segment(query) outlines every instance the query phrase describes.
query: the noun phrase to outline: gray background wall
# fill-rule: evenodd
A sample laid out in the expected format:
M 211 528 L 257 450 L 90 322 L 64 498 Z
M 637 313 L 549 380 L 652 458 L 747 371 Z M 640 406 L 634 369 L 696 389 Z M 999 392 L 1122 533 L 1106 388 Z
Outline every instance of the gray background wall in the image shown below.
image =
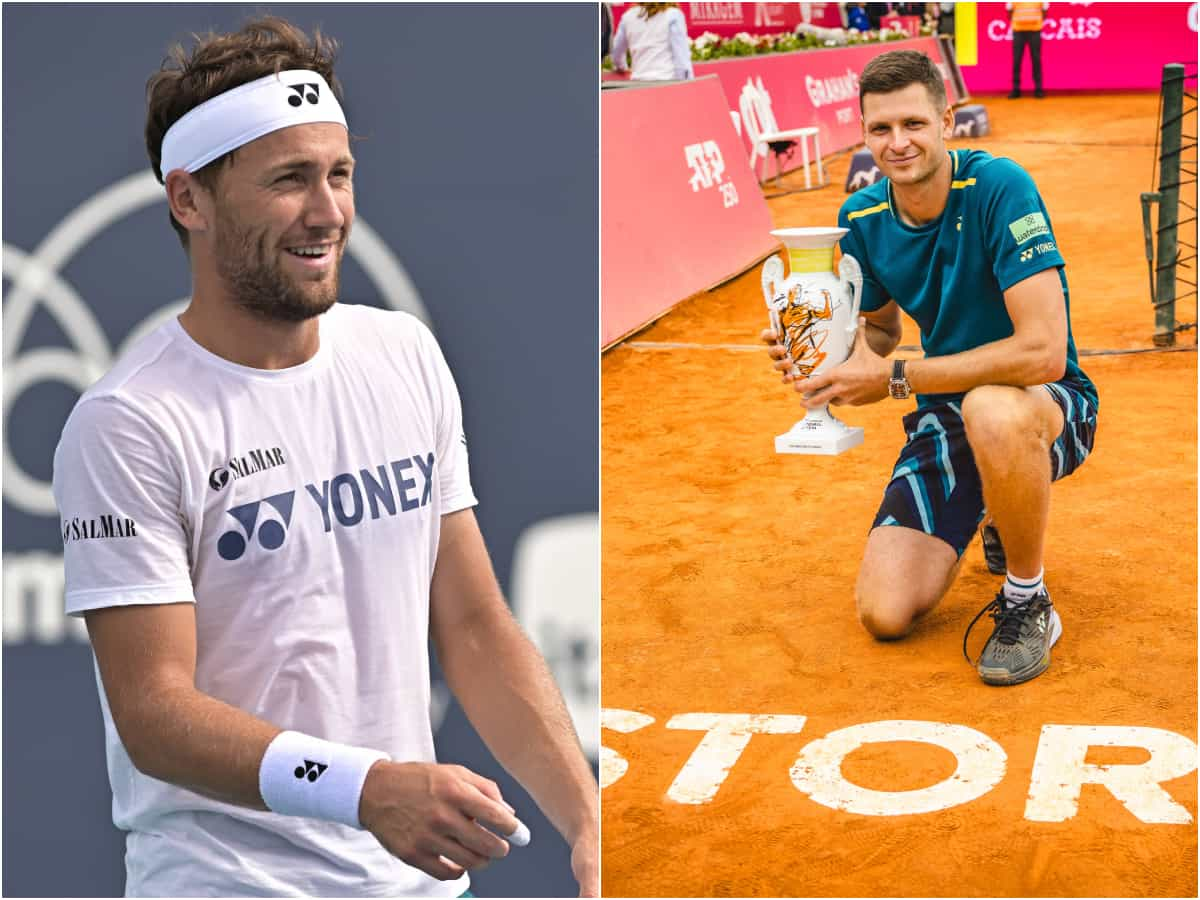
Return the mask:
M 88 367 L 105 363 L 102 351 L 79 346 L 86 316 L 65 302 L 47 305 L 65 284 L 79 296 L 102 333 L 99 343 L 114 351 L 140 322 L 189 292 L 187 265 L 159 201 L 104 224 L 34 293 L 39 301 L 25 329 L 10 319 L 16 272 L 48 257 L 42 241 L 80 204 L 121 179 L 148 170 L 143 142 L 145 82 L 170 42 L 207 29 L 230 30 L 258 12 L 273 12 L 309 29 L 318 24 L 343 44 L 338 70 L 356 143 L 358 212 L 406 269 L 454 371 L 462 394 L 481 524 L 502 583 L 508 588 L 514 544 L 525 527 L 559 515 L 596 512 L 598 492 L 597 240 L 598 206 L 597 16 L 593 5 L 427 5 L 11 4 L 3 6 L 3 194 L 5 381 L 3 744 L 3 893 L 28 896 L 119 895 L 123 889 L 123 836 L 111 824 L 101 725 L 88 645 L 62 620 L 57 517 L 38 506 L 19 478 L 49 482 L 53 449 Z M 533 844 L 473 878 L 479 895 L 573 895 L 567 848 L 517 785 L 495 763 L 454 704 L 437 714 L 439 756 L 494 777 L 536 835 Z M 389 301 L 362 264 L 348 258 L 343 274 L 343 299 L 380 305 Z M 578 683 L 595 694 L 595 645 L 567 653 Z M 405 294 L 401 278 L 390 294 Z

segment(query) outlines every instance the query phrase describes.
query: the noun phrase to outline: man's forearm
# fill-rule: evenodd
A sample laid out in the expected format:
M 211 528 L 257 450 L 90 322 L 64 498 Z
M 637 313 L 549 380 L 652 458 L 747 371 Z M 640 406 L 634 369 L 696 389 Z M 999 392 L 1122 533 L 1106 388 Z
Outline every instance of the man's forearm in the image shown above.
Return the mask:
M 452 638 L 439 644 L 438 656 L 447 681 L 471 721 L 496 758 L 528 790 L 540 808 L 569 843 L 573 844 L 581 835 L 598 827 L 598 788 L 590 766 L 583 753 L 564 702 L 543 658 L 519 627 L 501 598 L 457 625 Z
M 136 768 L 154 778 L 181 786 L 217 800 L 259 810 L 266 810 L 259 788 L 259 771 L 266 748 L 282 729 L 186 685 L 157 691 L 142 698 L 118 726 L 122 740 Z
M 927 394 L 963 392 L 984 384 L 1027 386 L 1055 381 L 1062 377 L 1065 366 L 1065 348 L 1052 349 L 1039 341 L 1023 340 L 1014 336 L 954 354 L 911 360 L 906 367 L 906 375 L 914 392 Z

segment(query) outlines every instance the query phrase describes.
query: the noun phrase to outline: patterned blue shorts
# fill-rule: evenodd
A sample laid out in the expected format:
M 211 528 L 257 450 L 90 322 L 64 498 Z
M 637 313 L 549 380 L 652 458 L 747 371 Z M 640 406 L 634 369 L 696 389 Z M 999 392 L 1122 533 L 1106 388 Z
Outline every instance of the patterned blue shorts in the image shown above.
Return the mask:
M 872 526 L 902 525 L 946 540 L 960 557 L 972 539 L 985 515 L 981 481 L 966 434 L 960 405 L 954 402 L 917 410 L 902 420 L 908 437 L 897 462 Z M 1060 382 L 1043 385 L 1064 412 L 1064 428 L 1050 449 L 1052 481 L 1071 475 L 1092 451 L 1096 425 L 1096 409 L 1087 397 L 1072 384 Z

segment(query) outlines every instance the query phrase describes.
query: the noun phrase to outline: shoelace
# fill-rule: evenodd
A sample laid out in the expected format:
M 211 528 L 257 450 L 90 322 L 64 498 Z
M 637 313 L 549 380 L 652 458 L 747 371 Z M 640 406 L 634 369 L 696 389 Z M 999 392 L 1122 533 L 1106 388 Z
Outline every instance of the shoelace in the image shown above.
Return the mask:
M 1013 645 L 1018 641 L 1025 613 L 1033 611 L 1037 598 L 1020 605 L 1006 605 L 1002 590 L 997 596 L 978 612 L 965 632 L 962 647 L 964 657 L 973 665 L 978 665 L 978 660 L 972 660 L 967 651 L 968 638 L 977 621 L 991 609 L 991 615 L 997 626 L 996 638 L 1003 645 Z

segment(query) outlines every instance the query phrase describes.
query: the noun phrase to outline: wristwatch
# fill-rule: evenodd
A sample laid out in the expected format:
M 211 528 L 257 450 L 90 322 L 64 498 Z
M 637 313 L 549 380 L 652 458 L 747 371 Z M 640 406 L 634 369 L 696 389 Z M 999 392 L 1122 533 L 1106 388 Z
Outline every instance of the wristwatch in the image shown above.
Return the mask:
M 900 359 L 894 360 L 891 378 L 889 382 L 889 393 L 892 398 L 897 399 L 907 399 L 911 393 L 911 386 L 904 372 L 906 360 Z

